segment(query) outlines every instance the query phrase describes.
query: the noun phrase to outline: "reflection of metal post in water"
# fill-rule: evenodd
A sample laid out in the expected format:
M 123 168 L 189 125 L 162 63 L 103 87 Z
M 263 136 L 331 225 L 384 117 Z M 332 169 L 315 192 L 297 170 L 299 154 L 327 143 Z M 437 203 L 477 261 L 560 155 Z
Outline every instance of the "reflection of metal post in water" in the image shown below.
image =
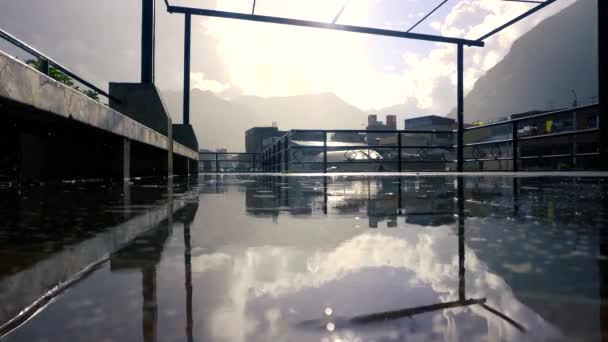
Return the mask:
M 190 227 L 190 223 L 184 223 L 184 241 L 185 249 L 184 253 L 185 273 L 186 306 L 186 329 L 187 341 L 189 342 L 193 341 L 193 328 L 192 305 L 192 289 L 191 266 L 191 244 Z
M 608 227 L 605 223 L 598 233 L 599 249 L 600 257 L 597 258 L 598 262 L 599 277 L 600 311 L 600 317 L 601 341 L 608 341 L 608 258 L 607 260 L 608 252 Z M 601 184 L 602 194 L 602 209 L 600 213 L 604 221 L 608 219 L 608 184 Z
M 395 320 L 431 312 L 461 307 L 468 307 L 473 305 L 477 305 L 490 312 L 522 332 L 526 332 L 525 327 L 498 310 L 491 307 L 486 304 L 486 298 L 474 298 L 466 299 L 465 286 L 465 235 L 464 226 L 465 220 L 464 199 L 464 178 L 461 176 L 457 178 L 458 222 L 458 244 L 459 270 L 458 274 L 459 282 L 459 296 L 458 300 L 395 310 L 391 311 L 378 312 L 350 317 L 345 320 L 351 324 L 363 325 L 371 323 L 385 322 L 389 320 Z M 317 319 L 300 322 L 299 326 L 306 326 L 315 327 L 325 323 Z M 325 191 L 325 204 L 327 196 L 327 177 L 324 177 Z M 399 176 L 399 192 L 401 194 L 401 186 L 402 180 Z
M 327 214 L 328 210 L 328 189 L 327 191 L 328 183 L 328 178 L 327 176 L 323 176 L 323 190 L 324 194 L 323 209 L 323 213 L 326 214 Z
M 157 313 L 156 290 L 156 269 L 155 265 L 150 265 L 142 268 L 142 290 L 143 294 L 142 315 L 142 328 L 144 340 L 146 342 L 153 342 L 157 341 L 156 327 L 157 323 Z
M 123 185 L 123 217 L 126 219 L 130 217 L 131 213 L 131 188 L 130 181 L 128 180 L 124 180 Z
M 513 210 L 513 214 L 515 218 L 519 213 L 519 185 L 518 178 L 514 177 L 513 176 L 512 182 Z
M 398 197 L 398 214 L 401 215 L 403 214 L 402 192 L 402 177 L 398 177 L 398 189 L 397 193 Z
M 289 194 L 290 188 L 289 179 L 291 179 L 287 177 L 283 177 L 282 183 L 284 184 L 285 195 L 284 198 L 285 207 L 288 208 L 289 208 L 290 205 L 289 200 Z
M 465 263 L 464 226 L 465 222 L 464 199 L 464 180 L 462 176 L 457 178 L 458 204 L 458 244 L 459 266 L 459 300 L 464 301 L 466 297 L 465 292 Z

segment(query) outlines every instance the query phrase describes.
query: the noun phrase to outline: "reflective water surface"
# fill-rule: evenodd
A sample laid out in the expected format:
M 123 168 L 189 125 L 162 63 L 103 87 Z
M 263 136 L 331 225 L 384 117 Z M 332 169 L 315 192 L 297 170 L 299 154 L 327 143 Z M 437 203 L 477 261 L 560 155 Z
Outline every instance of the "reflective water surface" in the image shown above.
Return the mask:
M 78 183 L 0 189 L 0 332 L 6 341 L 486 341 L 597 341 L 608 338 L 608 179 L 588 177 L 426 176 L 329 176 L 203 175 L 171 181 L 135 180 L 132 184 Z

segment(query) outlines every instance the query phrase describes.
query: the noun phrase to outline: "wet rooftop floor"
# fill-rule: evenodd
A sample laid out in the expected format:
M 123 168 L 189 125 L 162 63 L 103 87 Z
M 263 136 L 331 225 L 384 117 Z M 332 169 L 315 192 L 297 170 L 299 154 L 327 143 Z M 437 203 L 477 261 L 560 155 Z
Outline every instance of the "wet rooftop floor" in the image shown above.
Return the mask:
M 514 177 L 506 175 L 473 176 L 318 176 L 202 175 L 196 178 L 176 178 L 169 184 L 164 180 L 135 180 L 128 185 L 99 182 L 73 183 L 0 189 L 0 333 L 5 341 L 481 341 L 598 341 L 608 337 L 608 177 Z

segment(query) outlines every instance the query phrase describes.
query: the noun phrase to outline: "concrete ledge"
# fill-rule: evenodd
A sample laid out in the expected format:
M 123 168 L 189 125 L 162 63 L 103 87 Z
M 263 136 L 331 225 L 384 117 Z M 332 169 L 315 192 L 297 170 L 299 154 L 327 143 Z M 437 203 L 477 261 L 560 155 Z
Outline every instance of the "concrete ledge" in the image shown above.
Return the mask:
M 171 147 L 168 137 L 102 104 L 71 88 L 60 83 L 0 51 L 0 97 L 35 108 L 48 114 L 74 120 L 120 136 L 165 150 Z M 198 152 L 190 149 L 180 144 L 174 143 L 174 153 L 191 159 L 198 159 Z

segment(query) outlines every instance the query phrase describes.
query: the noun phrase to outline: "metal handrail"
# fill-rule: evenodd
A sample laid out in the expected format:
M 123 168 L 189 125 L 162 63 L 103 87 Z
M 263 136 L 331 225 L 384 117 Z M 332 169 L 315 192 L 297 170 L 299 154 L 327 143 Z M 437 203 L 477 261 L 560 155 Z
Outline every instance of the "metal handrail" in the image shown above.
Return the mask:
M 327 146 L 328 150 L 334 149 L 338 149 L 347 147 L 350 149 L 366 150 L 371 149 L 375 150 L 390 149 L 399 149 L 399 145 L 349 145 L 347 146 Z M 456 147 L 455 145 L 401 145 L 401 149 L 452 149 Z M 295 145 L 288 148 L 299 149 L 322 149 L 324 146 L 303 146 Z
M 284 171 L 289 172 L 289 165 L 308 164 L 322 164 L 326 170 L 328 165 L 357 163 L 358 164 L 397 164 L 397 170 L 402 171 L 402 165 L 408 164 L 429 163 L 455 163 L 456 161 L 448 159 L 434 160 L 405 160 L 401 158 L 401 151 L 411 149 L 440 149 L 445 150 L 457 148 L 455 145 L 410 145 L 404 144 L 402 139 L 404 134 L 431 134 L 435 135 L 446 134 L 450 135 L 457 134 L 457 130 L 415 129 L 394 130 L 382 129 L 375 130 L 349 129 L 293 129 L 286 132 L 281 136 L 276 138 L 267 146 L 262 155 L 263 170 L 267 172 L 280 172 Z M 332 161 L 327 159 L 327 153 L 336 149 L 346 147 L 350 149 L 397 150 L 398 154 L 395 159 L 370 160 L 366 161 Z M 355 133 L 363 135 L 376 134 L 386 134 L 397 138 L 397 144 L 377 145 L 359 145 L 355 142 L 353 145 L 343 146 L 328 146 L 330 141 L 328 135 L 335 133 Z M 310 149 L 312 150 L 323 149 L 323 161 L 291 161 L 289 151 L 293 149 L 300 150 L 305 150 Z M 295 138 L 292 136 L 299 133 L 310 133 L 322 135 L 318 140 L 324 145 L 320 146 L 300 146 L 290 144 L 290 140 Z
M 314 129 L 295 129 L 287 132 L 272 142 L 262 154 L 263 167 L 267 172 L 289 170 L 289 164 L 324 164 L 326 168 L 328 164 L 353 163 L 349 161 L 332 161 L 326 160 L 326 153 L 342 146 L 328 146 L 328 134 L 337 133 L 350 133 L 371 134 L 382 133 L 396 135 L 399 144 L 381 145 L 360 145 L 356 144 L 345 146 L 351 149 L 375 149 L 379 150 L 396 149 L 400 151 L 413 148 L 418 149 L 454 149 L 456 145 L 435 145 L 411 146 L 401 143 L 403 134 L 457 134 L 457 130 L 450 131 L 444 130 L 373 130 L 339 129 L 330 130 Z M 501 144 L 511 144 L 513 156 L 507 157 L 481 158 L 463 158 L 463 162 L 513 160 L 513 171 L 518 171 L 518 160 L 537 158 L 536 156 L 519 156 L 518 142 L 522 141 L 548 139 L 552 138 L 590 134 L 598 131 L 598 127 L 583 129 L 577 129 L 547 134 L 539 134 L 532 136 L 519 136 L 517 129 L 518 123 L 572 113 L 585 114 L 598 114 L 590 111 L 597 108 L 597 104 L 583 106 L 542 113 L 473 127 L 466 128 L 463 133 L 485 128 L 503 125 L 507 125 L 511 127 L 510 138 L 463 144 L 463 147 L 472 147 Z M 290 161 L 290 149 L 324 149 L 324 161 Z M 294 139 L 293 135 L 299 133 L 318 133 L 324 137 L 317 139 L 324 144 L 320 146 L 302 146 L 289 144 L 289 140 Z M 425 161 L 402 160 L 400 153 L 395 160 L 358 161 L 357 163 L 396 163 L 400 172 L 402 164 L 421 162 Z M 575 157 L 596 156 L 596 152 L 589 153 L 574 153 L 562 155 Z M 432 163 L 452 163 L 448 160 L 431 160 Z M 548 155 L 544 158 L 554 158 L 561 155 Z
M 263 153 L 247 152 L 200 152 L 199 150 L 199 155 L 213 156 L 216 158 L 208 159 L 200 159 L 200 161 L 203 165 L 206 163 L 214 163 L 215 173 L 220 172 L 220 163 L 225 162 L 231 162 L 236 163 L 242 165 L 248 165 L 252 167 L 254 173 L 256 173 L 263 168 L 263 161 L 264 163 Z M 237 156 L 237 159 L 219 159 L 224 158 L 229 155 L 233 155 Z M 242 156 L 250 157 L 250 159 L 240 159 L 241 155 Z
M 110 95 L 101 89 L 97 87 L 89 82 L 83 79 L 59 63 L 18 39 L 7 32 L 1 29 L 0 30 L 0 37 L 12 44 L 27 52 L 32 55 L 46 63 L 53 66 L 57 69 L 71 78 L 75 80 L 89 88 L 93 90 L 97 93 L 107 98 L 120 103 L 120 100 Z M 48 72 L 44 74 L 48 74 Z
M 482 125 L 469 127 L 465 128 L 465 132 L 470 131 L 486 128 L 503 125 L 511 124 L 517 122 L 525 121 L 552 116 L 568 113 L 576 111 L 581 111 L 593 108 L 599 106 L 596 104 L 587 105 L 578 107 L 563 109 L 555 111 L 547 112 L 533 115 L 529 116 L 511 119 L 490 123 Z
M 360 133 L 365 134 L 374 133 L 395 134 L 400 133 L 405 134 L 409 133 L 418 134 L 453 134 L 457 133 L 457 130 L 419 130 L 411 129 L 397 130 L 379 129 L 381 130 L 369 129 L 364 130 L 356 129 L 329 129 L 325 130 L 315 129 L 295 129 L 288 132 L 295 133 L 321 133 L 325 132 L 330 133 Z

